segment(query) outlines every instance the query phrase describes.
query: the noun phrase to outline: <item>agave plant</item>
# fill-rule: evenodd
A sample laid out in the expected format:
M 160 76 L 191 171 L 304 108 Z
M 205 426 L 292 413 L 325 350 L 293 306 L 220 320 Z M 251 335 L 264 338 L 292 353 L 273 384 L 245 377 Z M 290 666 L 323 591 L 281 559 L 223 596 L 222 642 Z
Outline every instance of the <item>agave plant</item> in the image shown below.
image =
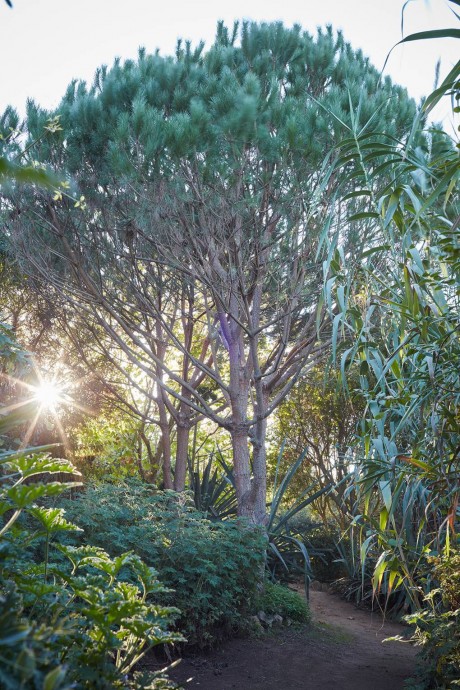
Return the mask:
M 272 500 L 267 506 L 266 530 L 267 534 L 267 550 L 266 567 L 271 578 L 275 579 L 282 571 L 287 575 L 300 575 L 304 577 L 306 593 L 308 598 L 309 584 L 312 575 L 311 564 L 311 556 L 321 557 L 323 552 L 312 547 L 308 548 L 302 535 L 291 527 L 291 521 L 302 510 L 312 504 L 320 496 L 333 490 L 334 486 L 333 482 L 321 487 L 318 481 L 308 486 L 288 509 L 283 511 L 282 506 L 287 489 L 295 474 L 307 457 L 306 449 L 288 469 L 280 481 L 278 475 L 284 447 L 283 443 L 278 455 Z M 201 473 L 196 470 L 192 475 L 191 483 L 196 507 L 207 514 L 210 519 L 235 519 L 237 514 L 237 507 L 233 473 L 220 450 L 210 456 Z M 221 469 L 212 466 L 217 462 Z
M 232 471 L 223 459 L 222 455 L 218 449 L 217 458 L 220 467 L 216 467 L 216 454 L 211 453 L 203 469 L 191 467 L 189 462 L 190 489 L 193 493 L 195 507 L 212 519 L 223 519 L 237 516 L 237 503 Z
M 268 541 L 267 567 L 272 577 L 276 576 L 281 566 L 286 573 L 303 573 L 307 599 L 309 595 L 309 584 L 312 576 L 311 561 L 311 556 L 321 556 L 321 552 L 316 549 L 308 549 L 302 536 L 291 527 L 291 521 L 298 513 L 310 505 L 322 495 L 332 490 L 334 486 L 332 482 L 322 487 L 317 481 L 306 487 L 294 503 L 285 511 L 281 513 L 282 501 L 292 479 L 299 468 L 306 459 L 308 450 L 304 450 L 278 483 L 278 470 L 281 461 L 283 450 L 283 445 L 278 456 L 272 500 L 269 509 L 267 525 Z

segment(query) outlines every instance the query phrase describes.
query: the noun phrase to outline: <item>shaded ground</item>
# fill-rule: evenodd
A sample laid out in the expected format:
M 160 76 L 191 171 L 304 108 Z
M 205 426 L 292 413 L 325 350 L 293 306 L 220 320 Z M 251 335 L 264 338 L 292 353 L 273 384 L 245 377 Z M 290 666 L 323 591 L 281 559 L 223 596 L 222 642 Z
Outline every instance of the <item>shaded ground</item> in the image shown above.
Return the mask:
M 284 628 L 260 639 L 237 639 L 229 642 L 211 654 L 185 659 L 170 673 L 170 677 L 186 689 L 219 690 L 401 690 L 405 678 L 413 674 L 415 666 L 415 650 L 408 644 L 390 642 L 382 644 L 382 640 L 387 637 L 404 633 L 404 627 L 396 623 L 384 622 L 379 614 L 357 609 L 352 605 L 327 592 L 312 592 L 310 603 L 315 624 L 308 630 L 301 632 Z

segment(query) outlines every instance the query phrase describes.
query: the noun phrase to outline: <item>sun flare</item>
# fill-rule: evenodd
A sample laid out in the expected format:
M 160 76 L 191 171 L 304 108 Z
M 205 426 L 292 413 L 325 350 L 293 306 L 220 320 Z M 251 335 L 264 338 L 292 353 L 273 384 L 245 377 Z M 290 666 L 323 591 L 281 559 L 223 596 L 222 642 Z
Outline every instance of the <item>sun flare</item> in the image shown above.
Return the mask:
M 34 391 L 34 399 L 40 404 L 42 408 L 53 409 L 63 401 L 62 392 L 59 385 L 50 381 L 42 381 L 39 386 L 36 387 Z

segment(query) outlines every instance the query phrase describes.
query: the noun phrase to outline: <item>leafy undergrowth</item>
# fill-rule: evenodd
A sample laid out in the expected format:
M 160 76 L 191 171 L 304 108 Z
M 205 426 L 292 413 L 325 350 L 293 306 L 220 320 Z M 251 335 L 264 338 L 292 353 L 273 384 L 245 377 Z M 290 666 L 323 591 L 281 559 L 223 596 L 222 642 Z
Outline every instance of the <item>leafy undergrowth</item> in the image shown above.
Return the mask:
M 264 560 L 265 541 L 261 532 L 236 521 L 211 522 L 195 509 L 188 495 L 158 490 L 135 481 L 119 485 L 97 484 L 88 487 L 76 499 L 61 502 L 70 518 L 77 521 L 84 530 L 85 540 L 91 544 L 103 548 L 114 556 L 126 551 L 133 551 L 158 572 L 158 578 L 172 591 L 159 595 L 163 605 L 179 607 L 181 613 L 176 627 L 183 632 L 190 646 L 210 647 L 244 627 L 252 606 Z
M 80 528 L 66 519 L 62 509 L 36 505 L 44 498 L 58 495 L 68 487 L 61 482 L 43 482 L 43 476 L 60 472 L 75 473 L 70 463 L 38 453 L 0 452 L 0 463 L 6 471 L 0 477 L 0 513 L 4 523 L 0 533 L 0 687 L 5 690 L 44 688 L 48 690 L 103 690 L 107 688 L 160 690 L 172 686 L 163 674 L 139 673 L 136 667 L 144 655 L 155 646 L 180 642 L 184 637 L 170 631 L 178 610 L 157 603 L 167 590 L 157 579 L 156 572 L 133 553 L 125 552 L 112 559 L 103 549 L 88 545 L 66 546 L 59 542 L 62 535 L 81 532 Z
M 433 566 L 433 574 L 439 584 L 439 588 L 431 590 L 430 594 L 425 597 L 426 609 L 405 617 L 408 623 L 417 626 L 412 640 L 422 647 L 419 656 L 422 662 L 420 674 L 410 685 L 411 690 L 449 690 L 460 687 L 460 551 L 450 555 L 431 559 Z

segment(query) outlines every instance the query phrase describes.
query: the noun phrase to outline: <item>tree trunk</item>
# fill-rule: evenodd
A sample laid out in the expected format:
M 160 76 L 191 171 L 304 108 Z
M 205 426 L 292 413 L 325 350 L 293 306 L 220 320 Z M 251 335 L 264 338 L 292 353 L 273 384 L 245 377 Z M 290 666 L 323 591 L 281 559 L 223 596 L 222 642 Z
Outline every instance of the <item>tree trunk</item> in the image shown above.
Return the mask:
M 161 443 L 155 454 L 152 451 L 151 443 L 144 430 L 141 434 L 141 438 L 144 444 L 147 454 L 148 464 L 149 470 L 148 475 L 145 480 L 152 484 L 156 484 L 161 465 L 162 450 L 161 448 Z
M 142 448 L 143 441 L 142 440 L 142 431 L 139 431 L 137 438 L 137 449 L 136 458 L 138 470 L 141 478 L 143 482 L 146 482 L 146 477 L 145 472 L 143 467 L 142 456 L 143 455 Z
M 165 404 L 163 398 L 164 392 L 161 390 L 160 397 L 158 404 L 160 422 L 159 424 L 161 432 L 161 442 L 163 453 L 163 483 L 165 489 L 174 489 L 171 468 L 171 447 L 169 423 Z
M 252 494 L 251 490 L 252 486 L 250 466 L 250 461 L 248 429 L 232 429 L 231 435 L 235 484 L 238 508 L 238 516 L 247 518 L 251 522 L 256 523 Z
M 176 449 L 176 458 L 174 480 L 174 489 L 177 491 L 184 491 L 187 471 L 188 452 L 190 429 L 190 425 L 185 425 L 177 424 Z
M 266 454 L 266 441 L 267 419 L 265 418 L 257 422 L 253 442 L 253 498 L 255 521 L 257 525 L 265 525 L 267 517 L 266 497 L 267 483 Z

